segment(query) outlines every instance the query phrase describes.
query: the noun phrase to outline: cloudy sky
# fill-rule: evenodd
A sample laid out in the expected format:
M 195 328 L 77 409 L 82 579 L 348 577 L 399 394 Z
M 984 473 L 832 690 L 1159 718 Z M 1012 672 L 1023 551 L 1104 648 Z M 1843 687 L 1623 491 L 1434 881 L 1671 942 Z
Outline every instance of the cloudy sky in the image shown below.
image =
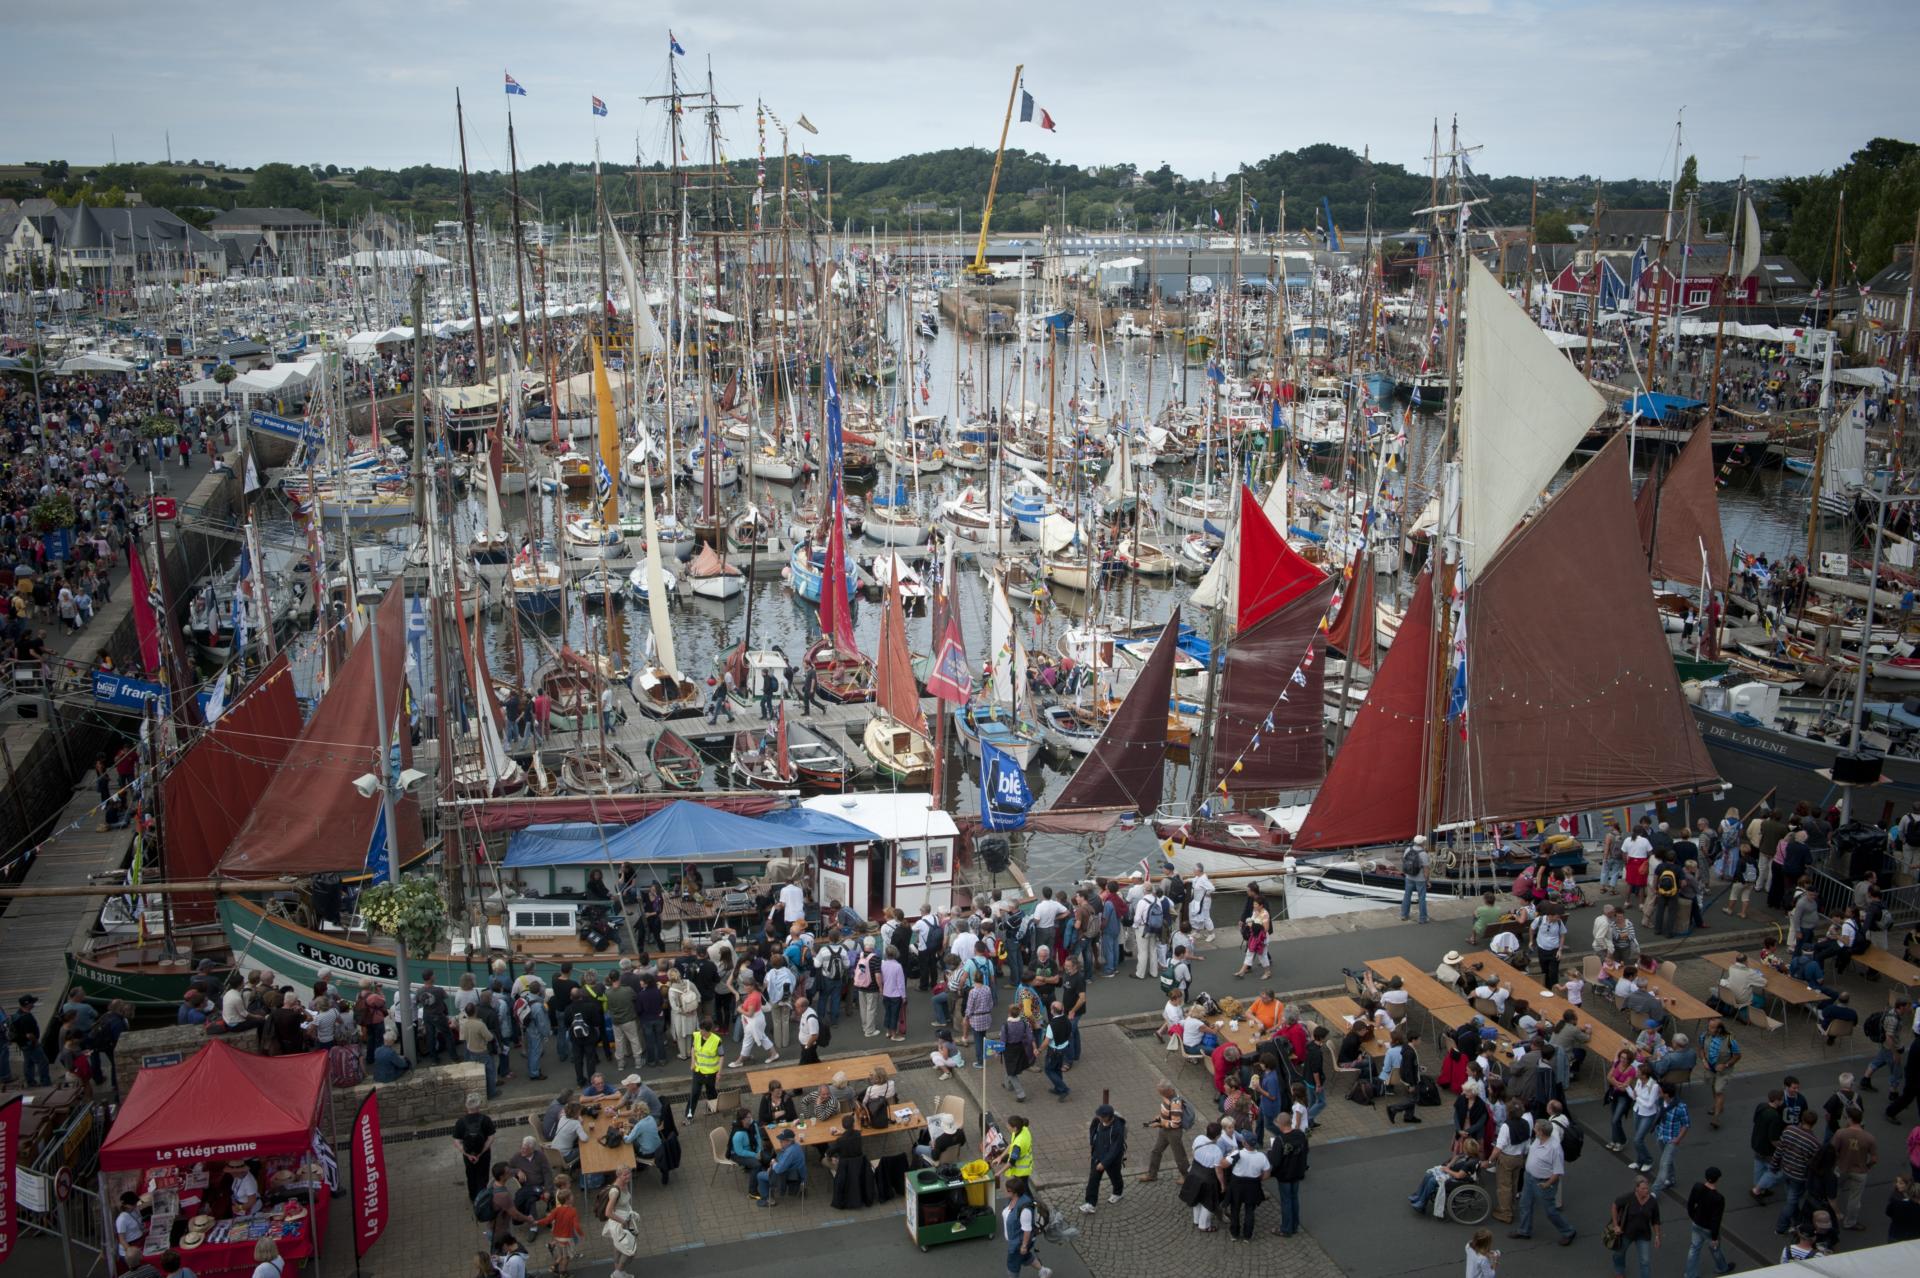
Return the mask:
M 1059 124 L 1055 136 L 1016 122 L 1008 142 L 1082 165 L 1125 161 L 1201 175 L 1320 140 L 1373 149 L 1374 156 L 1423 168 L 1433 119 L 1459 118 L 1463 140 L 1483 147 L 1473 166 L 1486 174 L 1665 176 L 1678 108 L 1704 177 L 1793 174 L 1831 168 L 1875 134 L 1919 133 L 1911 76 L 1920 44 L 1913 0 L 1438 0 L 1183 0 L 1067 0 L 921 5 L 898 0 L 673 0 L 326 0 L 306 6 L 94 0 L 78 8 L 11 0 L 4 15 L 10 85 L 0 100 L 0 159 L 155 160 L 198 158 L 248 165 L 277 160 L 391 167 L 456 161 L 453 91 L 465 93 L 475 167 L 505 167 L 504 71 L 529 91 L 513 102 L 523 164 L 590 157 L 596 133 L 609 156 L 662 155 L 661 111 L 638 100 L 666 89 L 669 27 L 688 52 L 677 64 L 682 80 L 704 83 L 709 59 L 721 100 L 746 106 L 727 123 L 729 153 L 751 154 L 756 97 L 789 122 L 804 112 L 822 130 L 813 148 L 872 160 L 948 146 L 994 144 L 1015 63 L 1025 62 L 1027 87 Z M 606 119 L 590 115 L 591 95 L 609 103 Z

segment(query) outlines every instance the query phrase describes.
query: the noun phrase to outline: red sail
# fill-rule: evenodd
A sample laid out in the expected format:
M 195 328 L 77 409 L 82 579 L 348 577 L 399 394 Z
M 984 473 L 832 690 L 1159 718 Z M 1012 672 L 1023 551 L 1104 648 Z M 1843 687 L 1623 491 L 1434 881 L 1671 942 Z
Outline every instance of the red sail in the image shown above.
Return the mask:
M 890 584 L 886 607 L 883 613 L 876 690 L 878 707 L 904 726 L 924 736 L 926 725 L 912 668 L 897 584 Z
M 1403 620 L 1353 724 L 1332 761 L 1328 774 L 1292 844 L 1299 851 L 1402 842 L 1419 832 L 1425 758 L 1430 746 L 1432 613 L 1431 573 L 1421 572 Z
M 1325 574 L 1294 551 L 1261 508 L 1258 499 L 1243 485 L 1241 491 L 1240 544 L 1238 554 L 1237 630 L 1245 632 L 1323 582 Z
M 267 664 L 256 679 L 228 705 L 214 725 L 192 743 L 162 782 L 167 877 L 178 880 L 208 879 L 268 788 L 301 730 L 301 715 L 284 651 Z M 211 922 L 215 917 L 213 896 L 207 894 L 178 894 L 172 899 L 177 923 Z
M 1661 480 L 1650 479 L 1643 485 L 1635 504 L 1641 546 L 1651 578 L 1697 587 L 1705 574 L 1713 591 L 1725 591 L 1728 579 L 1728 562 L 1718 503 L 1716 471 L 1712 461 L 1710 429 L 1704 422 L 1697 427 Z
M 836 494 L 828 529 L 825 553 L 821 573 L 821 591 L 819 605 L 821 630 L 838 651 L 851 655 L 859 651 L 853 632 L 845 571 L 844 510 Z
M 1375 575 L 1370 551 L 1363 545 L 1355 554 L 1339 610 L 1328 631 L 1328 645 L 1342 653 L 1350 662 L 1369 669 L 1376 667 L 1376 606 Z
M 404 618 L 400 585 L 396 582 L 378 608 L 377 625 L 361 634 L 315 713 L 288 752 L 285 761 L 218 866 L 220 873 L 239 877 L 361 871 L 364 866 L 381 803 L 358 794 L 354 781 L 379 767 L 380 727 L 375 707 L 372 636 L 377 628 L 385 709 L 393 719 L 400 719 L 404 658 Z M 395 798 L 394 844 L 401 862 L 418 854 L 422 846 L 422 828 L 415 798 L 404 794 Z M 403 725 L 398 735 L 403 766 L 410 760 L 410 737 Z
M 1319 583 L 1233 638 L 1225 660 L 1224 689 L 1217 708 L 1212 766 L 1216 780 L 1224 780 L 1230 791 L 1271 791 L 1317 786 L 1326 770 L 1322 676 L 1324 636 L 1319 629 L 1334 590 L 1334 581 L 1323 576 Z M 1294 683 L 1290 677 L 1299 667 L 1304 682 Z M 1300 666 L 1311 650 L 1313 660 Z
M 1162 796 L 1170 698 L 1180 619 L 1176 608 L 1148 660 L 1092 751 L 1072 776 L 1051 810 L 1127 807 L 1145 816 L 1158 808 Z
M 1470 586 L 1467 601 L 1467 729 L 1464 741 L 1450 731 L 1449 820 L 1512 820 L 1591 810 L 1692 793 L 1720 784 L 1683 697 L 1648 581 L 1635 527 L 1625 438 L 1617 434 L 1536 517 L 1513 533 Z

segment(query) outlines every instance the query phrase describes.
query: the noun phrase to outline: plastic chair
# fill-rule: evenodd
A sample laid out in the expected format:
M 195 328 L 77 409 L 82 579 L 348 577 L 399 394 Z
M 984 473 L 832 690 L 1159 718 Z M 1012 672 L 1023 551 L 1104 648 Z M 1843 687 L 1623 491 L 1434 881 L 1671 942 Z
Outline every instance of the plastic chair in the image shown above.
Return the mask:
M 738 1170 L 738 1166 L 727 1156 L 729 1137 L 729 1130 L 725 1127 L 717 1126 L 709 1130 L 710 1151 L 715 1172 L 710 1178 L 710 1186 L 718 1179 L 718 1169 Z
M 1824 1032 L 1823 1041 L 1825 1048 L 1830 1049 L 1841 1040 L 1853 1036 L 1858 1027 L 1858 1021 L 1847 1021 L 1837 1020 L 1829 1023 Z

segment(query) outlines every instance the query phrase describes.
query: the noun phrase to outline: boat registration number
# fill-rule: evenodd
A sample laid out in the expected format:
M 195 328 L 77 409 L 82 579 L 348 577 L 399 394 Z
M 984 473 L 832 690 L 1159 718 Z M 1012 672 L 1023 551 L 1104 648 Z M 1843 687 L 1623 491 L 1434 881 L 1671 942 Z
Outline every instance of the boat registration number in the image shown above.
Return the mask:
M 304 958 L 341 971 L 388 980 L 397 980 L 397 969 L 394 963 L 373 958 L 335 952 L 306 942 L 297 942 L 295 948 L 297 953 Z

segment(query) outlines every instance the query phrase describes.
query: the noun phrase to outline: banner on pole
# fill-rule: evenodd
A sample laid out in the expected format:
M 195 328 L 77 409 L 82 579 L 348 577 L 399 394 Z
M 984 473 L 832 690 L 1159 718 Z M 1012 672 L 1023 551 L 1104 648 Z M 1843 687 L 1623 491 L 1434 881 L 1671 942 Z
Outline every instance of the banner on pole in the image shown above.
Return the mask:
M 355 1118 L 350 1146 L 353 1172 L 354 1216 L 354 1244 L 356 1258 L 364 1257 L 383 1233 L 388 1221 L 389 1199 L 384 1163 L 376 1089 L 367 1095 Z
M 18 1205 L 15 1189 L 15 1178 L 18 1165 L 19 1131 L 23 1108 L 21 1096 L 16 1095 L 0 1106 L 0 1266 L 10 1259 L 18 1239 Z

